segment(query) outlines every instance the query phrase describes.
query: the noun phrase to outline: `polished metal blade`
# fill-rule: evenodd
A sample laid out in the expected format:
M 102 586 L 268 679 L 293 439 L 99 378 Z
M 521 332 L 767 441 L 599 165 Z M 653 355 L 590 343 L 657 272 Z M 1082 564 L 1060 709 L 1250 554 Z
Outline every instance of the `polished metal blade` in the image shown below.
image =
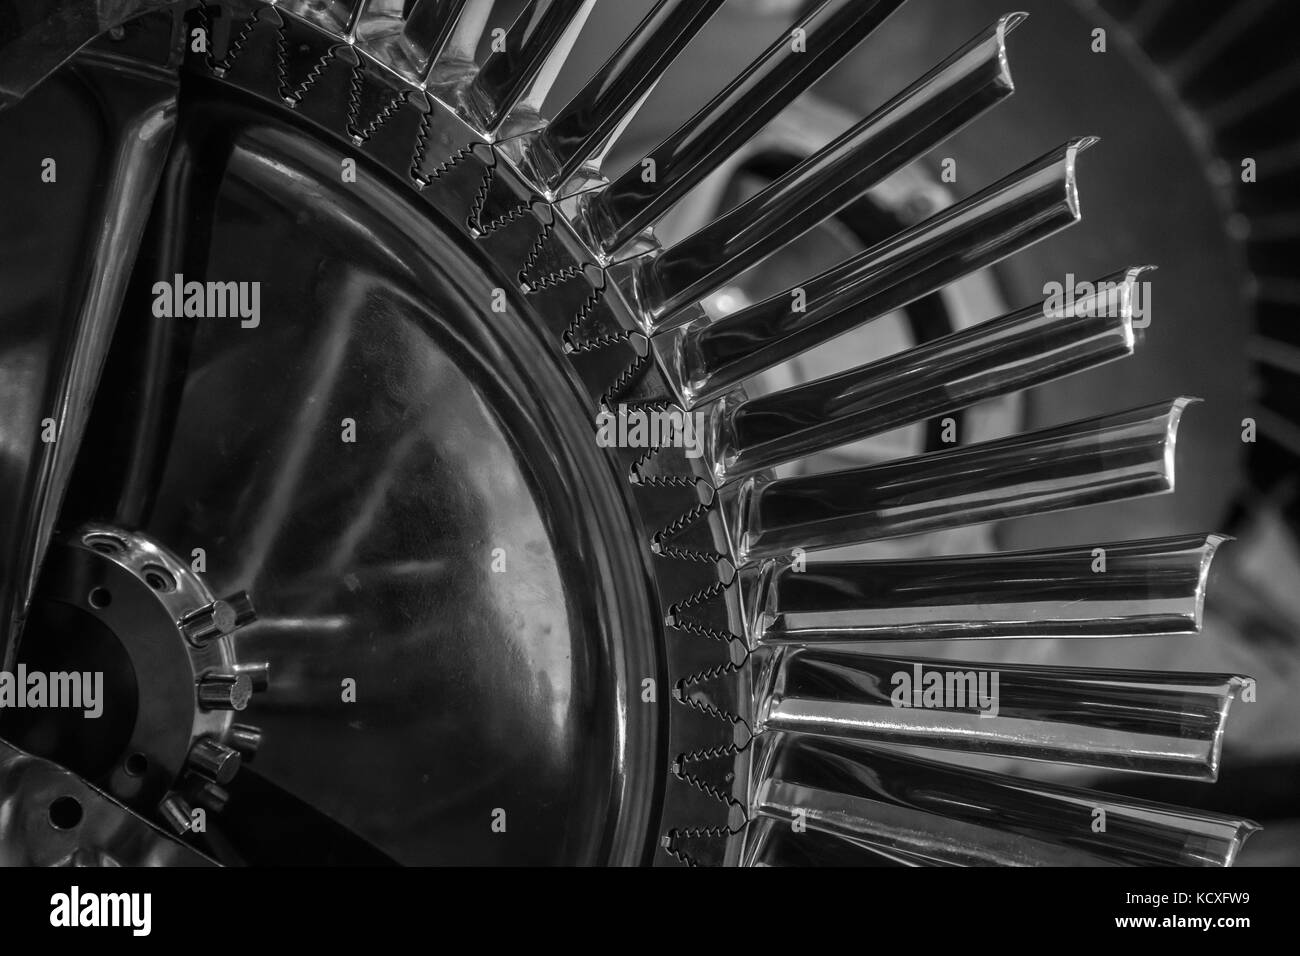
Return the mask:
M 1096 140 L 1074 140 L 962 202 L 939 213 L 806 282 L 713 322 L 706 317 L 652 339 L 681 402 L 692 405 L 723 395 L 752 376 L 935 291 L 954 280 L 995 263 L 1075 223 L 1079 217 L 1075 171 L 1077 154 Z
M 1070 668 L 871 656 L 837 648 L 787 648 L 775 654 L 759 689 L 755 731 L 786 731 L 849 739 L 1209 781 L 1217 779 L 1221 746 L 1229 705 L 1250 679 L 1235 675 Z
M 413 78 L 423 78 L 449 41 L 466 6 L 475 0 L 417 0 L 404 17 L 405 0 L 369 0 L 356 22 L 355 33 L 358 45 L 403 75 Z
M 809 476 L 769 480 L 764 477 L 747 479 L 720 490 L 738 565 L 788 552 L 795 548 L 810 550 L 918 533 L 1172 491 L 1174 487 L 1174 450 L 1177 427 L 1184 408 L 1195 399 L 1180 399 L 994 441 L 871 466 Z
M 1142 268 L 1098 281 L 1099 291 L 1064 314 L 1041 303 L 840 374 L 757 398 L 723 397 L 721 411 L 713 416 L 713 475 L 719 483 L 767 469 L 791 460 L 1053 380 L 1132 354 L 1135 340 L 1131 302 Z
M 629 286 L 650 332 L 662 331 L 694 316 L 690 306 L 789 243 L 1008 97 L 1014 89 L 1006 52 L 1006 37 L 1027 15 L 1017 13 L 1004 16 L 902 92 L 765 189 L 656 256 L 635 261 Z
M 585 165 L 595 166 L 606 149 L 631 119 L 676 57 L 722 5 L 723 0 L 660 0 L 623 43 L 567 104 L 556 112 L 538 138 L 538 154 L 533 163 L 545 187 L 557 191 Z
M 505 35 L 501 49 L 493 48 L 465 92 L 465 97 L 485 131 L 497 130 L 512 112 L 518 110 L 536 114 L 596 0 L 529 0 Z
M 787 560 L 767 562 L 742 576 L 747 592 L 747 626 L 751 645 L 834 644 L 881 641 L 1058 637 L 1129 637 L 1156 634 L 1196 633 L 1201 629 L 1210 565 L 1225 536 L 1202 534 L 1052 549 L 898 561 L 814 562 L 801 566 Z
M 1138 865 L 1229 866 L 1245 841 L 1258 827 L 1249 821 L 906 757 L 847 742 L 801 735 L 765 734 L 751 813 L 887 853 L 900 851 L 915 861 L 940 865 L 1074 866 Z M 762 863 L 761 845 L 747 848 L 746 863 Z
M 604 254 L 615 253 L 664 214 L 744 142 L 839 61 L 902 4 L 902 0 L 824 0 L 811 13 L 773 43 L 731 83 L 670 136 L 654 148 L 646 159 L 653 162 L 653 175 L 647 179 L 645 164 L 637 163 L 600 193 L 587 208 Z

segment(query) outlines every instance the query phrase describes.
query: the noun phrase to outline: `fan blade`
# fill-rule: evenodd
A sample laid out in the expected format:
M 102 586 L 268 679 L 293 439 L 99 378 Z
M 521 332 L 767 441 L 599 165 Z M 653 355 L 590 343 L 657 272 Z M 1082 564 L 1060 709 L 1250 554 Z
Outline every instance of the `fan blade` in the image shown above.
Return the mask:
M 410 78 L 419 79 L 426 75 L 450 39 L 469 0 L 417 0 L 406 16 L 402 15 L 407 0 L 371 0 L 360 13 L 355 30 L 358 45 Z
M 1132 354 L 1135 338 L 1132 323 L 1132 296 L 1141 268 L 1098 282 L 1099 292 L 1065 314 L 1036 305 L 853 370 L 759 398 L 723 397 L 720 412 L 711 416 L 714 478 L 717 485 L 806 455 L 1056 379 Z
M 587 208 L 604 253 L 613 254 L 654 222 L 788 104 L 838 62 L 902 4 L 902 0 L 825 0 L 791 31 L 777 40 L 729 85 L 646 157 L 655 164 L 650 182 L 644 177 L 645 167 L 637 163 L 593 199 Z
M 818 562 L 801 567 L 773 560 L 743 574 L 751 605 L 746 614 L 750 645 L 825 644 L 906 640 L 1132 636 L 1199 632 L 1201 627 L 1209 569 L 1224 536 L 1208 534 L 1042 550 L 901 561 Z
M 699 315 L 688 307 L 775 252 L 959 130 L 1010 95 L 1014 89 L 1006 54 L 1006 37 L 1027 15 L 1018 13 L 1005 16 L 911 86 L 767 188 L 657 256 L 627 262 L 631 281 L 619 281 L 635 295 L 645 323 L 652 333 L 670 328 Z
M 1190 399 L 1183 398 L 991 442 L 865 467 L 803 477 L 770 480 L 762 476 L 735 483 L 719 491 L 739 565 L 799 548 L 810 550 L 1048 512 L 1132 497 L 1171 492 L 1174 487 L 1174 449 L 1178 422 Z
M 1078 221 L 1079 215 L 1075 177 L 1076 155 L 1096 140 L 1084 139 L 1070 142 L 970 198 L 902 232 L 797 287 L 712 322 L 702 318 L 652 340 L 680 401 L 692 405 L 720 396 L 752 376 L 937 290 L 949 282 L 995 263 Z
M 537 112 L 596 0 L 530 0 L 507 32 L 502 49 L 490 54 L 465 92 L 465 99 L 471 106 L 485 131 L 497 130 L 513 110 Z
M 769 664 L 760 692 L 756 731 L 787 731 L 897 745 L 905 745 L 1210 781 L 1217 779 L 1222 738 L 1229 705 L 1249 679 L 1232 675 L 1066 668 L 867 656 L 842 650 L 816 647 L 782 649 Z
M 942 865 L 1075 866 L 1128 865 L 1227 866 L 1257 826 L 1248 821 L 974 770 L 901 756 L 846 742 L 790 734 L 764 735 L 752 812 L 758 816 L 804 825 L 809 830 L 838 837 L 885 852 L 899 851 L 918 861 Z M 760 862 L 747 852 L 746 862 Z
M 556 191 L 584 165 L 593 165 L 632 118 L 674 59 L 722 5 L 723 0 L 660 0 L 628 38 L 566 106 L 556 113 L 538 138 L 539 150 L 534 164 L 545 186 Z

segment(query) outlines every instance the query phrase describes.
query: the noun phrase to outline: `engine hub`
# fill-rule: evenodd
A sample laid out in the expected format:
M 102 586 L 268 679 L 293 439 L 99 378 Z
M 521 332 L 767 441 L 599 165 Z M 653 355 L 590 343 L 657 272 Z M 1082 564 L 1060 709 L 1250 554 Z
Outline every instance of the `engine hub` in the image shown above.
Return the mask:
M 18 674 L 32 681 L 64 674 L 63 681 L 81 680 L 92 689 L 86 708 L 22 708 L 5 713 L 5 735 L 28 751 L 64 765 L 141 813 L 158 809 L 165 821 L 180 833 L 190 828 L 193 802 L 218 811 L 227 799 L 223 788 L 258 747 L 260 730 L 236 721 L 254 692 L 267 687 L 267 664 L 238 664 L 230 634 L 257 617 L 245 592 L 217 600 L 191 566 L 145 535 L 108 526 L 86 525 L 52 544 L 18 655 Z

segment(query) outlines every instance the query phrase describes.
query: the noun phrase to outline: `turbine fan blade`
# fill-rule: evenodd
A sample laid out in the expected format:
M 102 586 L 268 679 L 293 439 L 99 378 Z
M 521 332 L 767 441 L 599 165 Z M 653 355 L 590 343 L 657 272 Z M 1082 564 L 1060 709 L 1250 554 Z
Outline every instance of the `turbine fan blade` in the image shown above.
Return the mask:
M 798 570 L 787 561 L 770 561 L 741 573 L 749 605 L 745 616 L 750 645 L 831 644 L 884 641 L 1058 637 L 1105 637 L 1198 632 L 1201 628 L 1209 569 L 1224 536 L 1208 534 L 1055 549 L 901 561 L 813 562 Z
M 995 263 L 1078 221 L 1079 215 L 1075 177 L 1076 155 L 1096 141 L 1089 138 L 1072 141 L 962 202 L 890 238 L 805 283 L 713 322 L 703 318 L 652 339 L 680 401 L 692 405 L 715 398 L 751 377 L 802 352 L 931 293 L 951 281 Z
M 366 16 L 362 6 L 373 6 L 364 0 L 280 0 L 278 6 L 288 13 L 335 33 L 347 33 L 359 16 Z
M 1230 702 L 1249 679 L 1232 675 L 1067 668 L 879 657 L 825 648 L 791 648 L 779 650 L 768 663 L 759 696 L 755 731 L 787 731 L 897 745 L 924 747 L 1208 781 L 1217 779 L 1222 736 Z
M 739 565 L 789 552 L 795 547 L 808 550 L 937 530 L 1174 490 L 1174 447 L 1178 420 L 1190 399 L 1181 399 L 986 443 L 872 466 L 803 477 L 769 480 L 763 475 L 735 483 L 719 491 Z
M 538 137 L 538 151 L 533 164 L 544 186 L 556 191 L 585 165 L 597 163 L 598 158 L 632 118 L 677 55 L 720 8 L 724 0 L 660 0 L 628 38 L 572 100 L 556 114 Z
M 660 332 L 703 314 L 687 308 L 850 203 L 886 177 L 946 139 L 1011 94 L 1014 88 L 1006 56 L 1005 38 L 1027 15 L 1018 13 L 1005 16 L 903 92 L 761 192 L 658 255 L 627 262 L 628 279 L 619 282 L 633 294 L 648 332 Z
M 724 395 L 719 412 L 711 417 L 715 484 L 719 484 L 825 449 L 1069 375 L 1133 353 L 1132 296 L 1141 268 L 1097 282 L 1098 292 L 1062 315 L 1039 304 L 849 371 L 755 399 Z
M 766 867 L 814 866 L 818 867 L 941 866 L 945 864 L 896 850 L 885 851 L 843 836 L 824 833 L 815 830 L 795 831 L 788 822 L 769 817 L 760 817 L 750 821 L 746 829 L 747 865 Z
M 403 18 L 404 0 L 369 0 L 359 18 L 355 30 L 358 45 L 410 78 L 419 79 L 424 77 L 449 41 L 469 0 L 417 0 L 407 16 Z
M 513 110 L 537 112 L 596 0 L 530 0 L 506 33 L 503 48 L 490 54 L 465 92 L 465 100 L 486 132 L 498 129 Z
M 894 754 L 847 742 L 797 735 L 763 735 L 752 812 L 759 817 L 785 821 L 803 820 L 808 829 L 882 852 L 904 854 L 906 859 L 938 865 L 1086 866 L 1105 865 L 1227 866 L 1257 826 L 1249 821 L 947 765 Z M 752 864 L 765 862 L 760 844 L 746 849 L 745 862 Z
M 478 51 L 498 0 L 464 0 L 453 7 L 443 7 L 444 0 L 422 0 L 433 4 L 429 9 L 421 11 L 422 1 L 417 0 L 417 7 L 412 11 L 411 20 L 425 34 L 448 31 L 441 48 L 435 55 L 433 71 L 430 75 L 431 85 L 455 84 L 457 77 L 472 76 L 476 68 Z M 452 20 L 449 27 L 440 15 L 445 12 Z
M 796 26 L 791 34 L 783 35 L 721 92 L 650 153 L 656 169 L 652 182 L 643 178 L 644 167 L 638 163 L 593 198 L 587 209 L 604 254 L 613 254 L 653 223 L 751 136 L 848 53 L 900 5 L 903 0 L 825 0 Z

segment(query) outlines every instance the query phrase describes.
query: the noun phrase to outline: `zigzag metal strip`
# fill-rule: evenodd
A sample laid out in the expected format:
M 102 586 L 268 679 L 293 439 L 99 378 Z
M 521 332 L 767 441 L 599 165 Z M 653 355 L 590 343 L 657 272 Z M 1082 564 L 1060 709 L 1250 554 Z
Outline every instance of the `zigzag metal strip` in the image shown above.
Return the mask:
M 288 44 L 287 27 L 283 22 L 278 31 L 278 45 L 277 68 L 280 94 L 289 105 L 297 105 L 336 56 L 337 46 L 331 47 L 323 53 L 312 67 L 303 81 L 293 90 L 286 92 L 289 84 L 287 50 Z
M 680 488 L 695 487 L 695 479 L 682 475 L 663 475 L 645 474 L 643 470 L 661 451 L 660 447 L 649 447 L 632 464 L 629 471 L 629 480 L 635 484 L 651 487 L 676 487 Z M 691 560 L 708 560 L 703 554 L 685 549 L 678 549 L 671 547 L 662 547 L 657 553 L 667 557 L 684 556 Z M 669 404 L 665 403 L 648 403 L 640 408 L 650 408 L 654 406 Z
M 691 684 L 701 684 L 741 670 L 752 652 L 745 648 L 743 657 L 739 660 L 728 661 L 689 675 L 680 679 L 679 685 L 683 686 Z
M 214 62 L 210 53 L 208 59 L 209 68 L 219 77 L 228 72 L 235 61 L 245 48 L 249 38 L 259 19 L 261 11 L 256 11 L 243 22 L 238 33 L 229 43 L 226 53 L 219 62 Z M 201 9 L 206 7 L 202 4 Z
M 612 408 L 618 400 L 635 382 L 639 375 L 643 374 L 652 364 L 648 355 L 638 355 L 628 366 L 602 394 L 600 400 L 601 407 Z
M 349 106 L 346 124 L 348 133 L 356 146 L 364 143 L 392 117 L 398 113 L 407 101 L 408 92 L 399 90 L 390 99 L 387 105 L 378 112 L 365 127 L 358 129 L 359 116 L 365 77 L 364 63 L 359 60 L 353 71 L 353 75 L 349 93 Z
M 213 53 L 215 32 L 214 25 L 214 19 L 211 14 L 211 9 L 203 0 L 199 0 L 195 10 L 200 29 L 202 29 L 207 39 L 207 45 L 204 60 L 209 69 L 215 73 L 218 72 L 218 64 Z M 256 20 L 256 13 L 244 23 L 244 30 L 251 30 L 251 24 Z M 224 72 L 224 66 L 220 72 Z
M 651 541 L 651 549 L 656 555 L 712 564 L 726 556 L 714 551 L 704 551 L 694 548 L 685 548 L 665 543 L 702 518 L 706 518 L 714 509 L 713 502 L 699 503 L 653 535 Z
M 475 218 L 470 219 L 473 226 L 481 236 L 485 236 L 522 218 L 530 212 L 530 205 L 527 201 L 511 208 L 497 217 L 485 223 L 478 222 Z M 480 203 L 477 210 L 478 215 L 482 213 L 482 204 Z
M 677 777 L 711 798 L 730 805 L 743 808 L 742 804 L 731 793 L 711 784 L 695 774 L 686 770 L 680 756 L 674 767 L 674 773 Z M 734 751 L 723 756 L 734 756 Z
M 459 148 L 448 158 L 427 173 L 421 170 L 425 156 L 432 114 L 431 110 L 424 113 L 412 158 L 410 174 L 414 183 L 422 190 L 471 155 L 475 144 L 471 143 Z
M 740 715 L 694 697 L 690 688 L 741 671 L 748 661 L 748 653 L 739 661 L 729 661 L 681 679 L 676 684 L 673 692 L 676 699 L 726 722 L 730 725 L 743 727 L 746 731 L 750 730 L 748 722 Z
M 744 746 L 738 746 L 733 743 L 729 744 L 724 744 L 679 755 L 678 761 L 695 762 L 730 755 L 738 755 L 748 749 L 749 743 Z
M 671 627 L 689 633 L 697 634 L 718 642 L 739 647 L 743 643 L 741 637 L 729 632 L 725 632 L 705 623 L 683 616 L 682 612 L 697 606 L 706 601 L 725 593 L 730 585 L 718 582 L 704 588 L 682 601 L 671 605 L 666 616 L 666 623 Z
M 558 285 L 573 278 L 584 275 L 582 269 L 575 265 L 552 271 L 535 279 L 530 279 L 529 274 L 543 253 L 554 232 L 554 219 L 543 222 L 543 227 L 528 254 L 523 268 L 519 273 L 519 282 L 530 292 L 538 291 Z M 604 290 L 603 269 L 599 289 Z
M 685 528 L 708 514 L 713 508 L 712 504 L 701 502 L 655 533 L 652 538 L 652 546 L 657 554 L 663 554 L 663 547 L 662 542 L 675 535 Z
M 563 347 L 566 354 L 584 354 L 628 341 L 631 332 L 627 330 L 607 333 L 592 339 L 579 338 L 579 334 L 582 324 L 601 301 L 604 287 L 594 287 L 589 296 L 584 300 L 576 314 L 562 334 Z M 533 289 L 545 288 L 538 286 Z M 580 271 L 575 274 L 581 276 Z
M 524 217 L 532 211 L 532 200 L 523 200 L 509 207 L 502 213 L 485 223 L 481 219 L 496 176 L 497 165 L 494 157 L 494 161 L 485 166 L 485 170 L 469 214 L 467 218 L 467 227 L 476 238 L 482 238 Z
M 681 845 L 683 840 L 713 840 L 720 841 L 724 844 L 727 839 L 740 833 L 743 829 L 743 825 L 737 828 L 719 826 L 694 828 L 672 828 L 661 839 L 661 846 L 670 856 L 689 867 L 697 867 L 710 865 L 715 861 L 703 862 L 695 854 L 688 851 Z

